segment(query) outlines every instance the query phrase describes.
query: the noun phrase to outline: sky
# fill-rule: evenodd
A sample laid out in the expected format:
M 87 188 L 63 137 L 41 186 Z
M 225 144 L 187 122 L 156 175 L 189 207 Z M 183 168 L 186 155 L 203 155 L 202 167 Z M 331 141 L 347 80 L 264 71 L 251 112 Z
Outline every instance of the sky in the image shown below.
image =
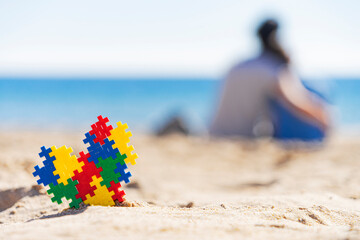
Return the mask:
M 291 56 L 294 67 L 304 78 L 351 77 L 360 77 L 360 0 L 321 0 L 313 1 L 273 0 L 183 0 L 179 1 L 159 0 L 135 0 L 131 1 L 115 0 L 31 0 L 0 0 L 0 76 L 83 76 L 117 77 L 126 76 L 175 76 L 220 77 L 235 63 L 256 55 L 260 50 L 255 34 L 255 29 L 262 20 L 268 17 L 275 17 L 281 22 L 280 39 Z

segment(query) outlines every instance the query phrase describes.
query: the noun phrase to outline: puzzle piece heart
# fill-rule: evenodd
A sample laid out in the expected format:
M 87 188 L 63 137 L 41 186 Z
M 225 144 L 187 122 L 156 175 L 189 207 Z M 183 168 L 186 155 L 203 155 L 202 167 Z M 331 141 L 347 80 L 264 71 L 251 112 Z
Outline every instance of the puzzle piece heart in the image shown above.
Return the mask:
M 136 153 L 132 153 L 134 148 L 130 143 L 131 132 L 127 130 L 128 126 L 118 121 L 116 129 L 106 123 L 109 123 L 108 117 L 104 118 L 100 115 L 97 122 L 90 127 L 93 129 L 85 134 L 84 144 L 89 144 L 88 148 L 88 153 L 80 152 L 78 158 L 72 154 L 73 150 L 64 146 L 57 148 L 54 146 L 50 148 L 42 147 L 39 156 L 46 159 L 43 162 L 44 167 L 35 166 L 34 177 L 39 176 L 37 183 L 45 186 L 49 186 L 48 194 L 53 194 L 52 201 L 60 204 L 64 198 L 71 200 L 70 207 L 79 208 L 79 203 L 84 202 L 85 204 L 96 205 L 111 206 L 115 205 L 115 201 L 123 202 L 124 191 L 120 190 L 122 181 L 126 183 L 130 182 L 131 173 L 127 171 L 128 167 L 127 164 L 135 165 L 138 157 Z

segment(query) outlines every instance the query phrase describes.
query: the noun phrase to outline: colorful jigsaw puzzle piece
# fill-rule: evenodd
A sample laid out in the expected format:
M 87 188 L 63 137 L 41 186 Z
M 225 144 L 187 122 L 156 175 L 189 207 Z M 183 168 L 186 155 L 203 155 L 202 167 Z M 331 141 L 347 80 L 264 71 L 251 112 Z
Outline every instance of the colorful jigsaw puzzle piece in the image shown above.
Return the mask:
M 103 179 L 101 183 L 102 187 L 104 184 L 108 189 L 111 185 L 110 182 L 113 181 L 116 183 L 119 183 L 119 178 L 121 178 L 121 174 L 120 172 L 116 172 L 114 171 L 118 168 L 117 167 L 116 163 L 125 164 L 124 160 L 126 157 L 125 153 L 122 155 L 118 152 L 115 159 L 111 157 L 111 156 L 105 159 L 100 158 L 98 159 L 99 161 L 97 165 L 96 163 L 96 167 L 101 168 L 104 170 L 100 173 Z
M 95 176 L 99 178 L 101 177 L 100 173 L 103 169 L 101 167 L 97 167 L 94 162 L 89 162 L 88 159 L 90 155 L 89 153 L 85 154 L 84 152 L 80 152 L 80 156 L 77 161 L 84 163 L 82 167 L 82 172 L 78 172 L 77 170 L 74 171 L 74 175 L 71 180 L 76 180 L 79 182 L 76 186 L 78 193 L 76 196 L 77 198 L 81 198 L 83 201 L 86 200 L 86 195 L 89 194 L 90 196 L 94 196 L 94 191 L 96 190 L 96 186 L 92 186 L 91 183 L 93 181 L 92 177 Z
M 97 122 L 91 126 L 92 130 L 85 134 L 84 144 L 89 144 L 88 148 L 88 153 L 80 152 L 80 156 L 78 159 L 75 155 L 71 155 L 73 149 L 63 146 L 58 149 L 54 146 L 50 148 L 41 147 L 40 157 L 44 157 L 43 167 L 35 166 L 34 176 L 39 176 L 38 184 L 49 185 L 48 193 L 54 195 L 51 200 L 60 204 L 63 198 L 71 200 L 70 207 L 78 208 L 81 202 L 92 205 L 98 205 L 111 206 L 115 205 L 115 201 L 123 202 L 125 193 L 121 189 L 121 180 L 128 184 L 131 176 L 131 172 L 126 172 L 127 167 L 126 163 L 136 164 L 137 154 L 131 152 L 134 150 L 133 145 L 127 146 L 130 141 L 131 132 L 126 132 L 127 124 L 118 123 L 118 127 L 114 129 L 106 124 L 109 122 L 108 118 L 104 118 L 100 115 Z
M 54 186 L 58 184 L 58 179 L 61 177 L 57 174 L 52 173 L 56 170 L 54 165 L 53 162 L 55 159 L 55 157 L 50 157 L 51 149 L 49 148 L 45 148 L 45 146 L 43 146 L 42 148 L 41 146 L 41 151 L 39 154 L 40 157 L 45 157 L 46 160 L 43 161 L 44 166 L 40 168 L 39 165 L 35 166 L 35 172 L 33 172 L 33 177 L 39 176 L 39 180 L 37 180 L 37 183 L 46 186 L 53 182 Z
M 100 178 L 95 177 L 97 176 L 93 176 L 93 181 L 91 182 L 91 186 L 96 186 L 97 189 L 94 191 L 95 195 L 94 196 L 90 196 L 89 193 L 86 197 L 88 198 L 84 201 L 85 204 L 94 205 L 114 206 L 115 204 L 113 199 L 112 198 L 112 193 L 108 191 L 108 190 L 105 186 L 101 186 L 100 182 L 104 180 L 100 177 Z
M 91 145 L 88 147 L 87 148 L 90 155 L 89 159 L 87 159 L 91 162 L 94 162 L 96 165 L 98 162 L 98 158 L 102 156 L 102 152 L 103 150 L 100 143 L 99 142 L 95 143 L 94 140 L 97 137 L 94 135 L 90 135 L 90 133 L 86 133 L 85 135 L 85 139 L 83 141 L 85 144 L 88 143 Z
M 121 176 L 118 178 L 119 182 L 124 181 L 126 184 L 130 182 L 129 178 L 133 175 L 129 172 L 125 172 L 126 168 L 127 170 L 127 166 L 124 162 L 124 164 L 121 164 L 121 162 L 117 162 L 116 165 L 115 173 L 120 173 Z
M 52 183 L 52 184 L 56 185 L 58 184 L 57 180 L 61 177 L 58 175 L 54 175 L 53 172 L 55 171 L 55 167 L 50 165 L 46 165 L 40 168 L 37 164 L 37 166 L 35 166 L 35 172 L 33 172 L 33 175 L 34 177 L 39 176 L 39 180 L 37 180 L 38 185 L 39 184 L 44 184 L 42 185 L 46 186 Z
M 84 144 L 85 143 L 89 143 L 91 145 L 87 148 L 90 154 L 89 161 L 93 162 L 96 164 L 98 163 L 98 159 L 100 158 L 105 159 L 111 156 L 112 158 L 116 158 L 116 154 L 120 151 L 112 146 L 115 144 L 115 141 L 109 141 L 108 137 L 102 140 L 103 144 L 102 146 L 99 142 L 95 143 L 96 136 L 95 135 L 91 135 L 90 132 L 85 134 Z
M 68 148 L 65 146 L 63 146 L 57 149 L 54 145 L 51 149 L 50 157 L 55 156 L 54 165 L 56 169 L 53 174 L 59 174 L 60 178 L 58 179 L 58 183 L 64 183 L 65 186 L 68 182 L 68 179 L 74 176 L 74 171 L 77 170 L 78 172 L 82 172 L 82 168 L 81 167 L 85 164 L 82 162 L 78 162 L 76 156 L 70 154 L 73 152 L 72 147 Z
M 114 192 L 114 196 L 113 194 L 112 199 L 115 201 L 116 200 L 120 202 L 123 202 L 124 201 L 123 196 L 124 198 L 125 192 L 122 190 L 120 190 L 121 186 L 121 184 L 120 183 L 116 183 L 113 181 L 111 181 L 110 184 L 111 186 L 107 189 L 111 192 Z
M 50 188 L 47 192 L 48 194 L 52 194 L 55 196 L 51 198 L 52 202 L 57 202 L 58 204 L 62 203 L 62 199 L 65 198 L 68 200 L 72 200 L 72 202 L 68 205 L 71 207 L 79 208 L 79 205 L 82 201 L 81 197 L 80 199 L 76 198 L 76 196 L 78 192 L 75 185 L 79 183 L 69 178 L 67 181 L 67 185 L 62 184 L 64 183 L 60 183 L 57 185 L 49 184 Z
M 104 143 L 104 139 L 110 136 L 110 130 L 114 129 L 113 128 L 111 125 L 107 126 L 107 124 L 109 121 L 107 117 L 103 118 L 100 114 L 100 116 L 98 116 L 98 122 L 94 123 L 96 124 L 91 125 L 92 130 L 88 133 L 90 133 L 90 135 L 94 135 L 96 136 L 94 139 L 94 143 L 100 143 L 102 146 Z
M 139 156 L 135 153 L 131 153 L 134 149 L 133 145 L 128 146 L 129 141 L 130 143 L 130 138 L 132 135 L 130 131 L 126 132 L 126 130 L 128 127 L 127 123 L 123 124 L 119 121 L 116 128 L 115 128 L 110 131 L 111 135 L 107 138 L 111 141 L 114 140 L 115 144 L 114 142 L 113 148 L 117 148 L 120 152 L 121 154 L 125 154 L 127 155 L 127 159 L 125 159 L 125 163 L 135 165 L 137 161 L 135 161 L 138 157 Z
M 119 152 L 119 150 L 118 149 L 113 147 L 113 146 L 115 143 L 115 141 L 113 140 L 109 141 L 109 139 L 107 138 L 105 139 L 104 140 L 104 144 L 102 146 L 103 150 L 101 154 L 102 154 L 102 158 L 106 158 L 111 157 L 114 159 L 116 159 Z
M 45 161 L 44 159 L 43 163 L 46 167 L 46 165 L 52 165 L 53 167 L 53 161 L 55 160 L 55 156 L 50 157 L 50 153 L 52 152 L 51 148 L 47 148 L 44 146 L 41 147 L 41 152 L 39 154 L 40 158 L 43 157 L 45 157 Z

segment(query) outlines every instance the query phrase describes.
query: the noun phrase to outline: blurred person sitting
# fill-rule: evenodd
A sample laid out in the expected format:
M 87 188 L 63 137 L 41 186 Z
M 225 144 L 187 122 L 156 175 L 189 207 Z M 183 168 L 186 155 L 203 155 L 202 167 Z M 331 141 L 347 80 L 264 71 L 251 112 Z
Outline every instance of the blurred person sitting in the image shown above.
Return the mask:
M 262 52 L 258 57 L 241 63 L 232 68 L 223 82 L 222 92 L 217 111 L 210 129 L 210 134 L 216 136 L 241 136 L 250 138 L 264 136 L 270 136 L 281 139 L 314 140 L 323 140 L 329 127 L 329 121 L 327 112 L 323 102 L 315 95 L 307 90 L 291 69 L 290 63 L 290 59 L 279 43 L 277 36 L 278 24 L 275 20 L 266 20 L 259 28 L 257 33 L 262 46 Z

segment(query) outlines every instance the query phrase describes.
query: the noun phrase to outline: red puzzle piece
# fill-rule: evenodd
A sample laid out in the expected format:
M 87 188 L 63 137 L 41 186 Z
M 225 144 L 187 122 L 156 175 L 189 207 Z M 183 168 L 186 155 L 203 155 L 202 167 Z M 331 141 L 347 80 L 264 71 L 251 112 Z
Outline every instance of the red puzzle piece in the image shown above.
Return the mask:
M 110 132 L 113 128 L 110 124 L 108 127 L 106 123 L 110 122 L 109 121 L 107 117 L 105 118 L 104 118 L 100 115 L 99 117 L 98 115 L 98 120 L 95 124 L 91 125 L 92 130 L 89 132 L 91 136 L 95 134 L 96 138 L 94 140 L 95 143 L 99 142 L 102 146 L 104 143 L 104 139 L 109 136 L 111 135 Z
M 117 200 L 120 202 L 123 202 L 124 201 L 123 197 L 125 194 L 125 193 L 122 189 L 120 192 L 121 184 L 119 183 L 115 184 L 115 182 L 113 181 L 110 182 L 111 186 L 111 187 L 107 189 L 111 192 L 112 190 L 115 194 L 112 197 L 112 198 L 114 201 Z
M 90 153 L 84 154 L 84 152 L 79 152 L 80 156 L 77 160 L 80 162 L 84 162 L 84 166 L 81 167 L 83 171 L 79 173 L 76 169 L 74 172 L 75 175 L 72 178 L 73 181 L 76 180 L 79 182 L 76 186 L 77 189 L 79 193 L 76 196 L 76 198 L 80 198 L 84 201 L 87 199 L 85 195 L 90 194 L 90 196 L 95 196 L 94 191 L 97 189 L 96 186 L 92 186 L 89 184 L 93 181 L 92 177 L 95 176 L 99 179 L 101 177 L 100 172 L 104 169 L 100 168 L 97 168 L 94 162 L 89 162 L 88 159 L 90 157 Z

